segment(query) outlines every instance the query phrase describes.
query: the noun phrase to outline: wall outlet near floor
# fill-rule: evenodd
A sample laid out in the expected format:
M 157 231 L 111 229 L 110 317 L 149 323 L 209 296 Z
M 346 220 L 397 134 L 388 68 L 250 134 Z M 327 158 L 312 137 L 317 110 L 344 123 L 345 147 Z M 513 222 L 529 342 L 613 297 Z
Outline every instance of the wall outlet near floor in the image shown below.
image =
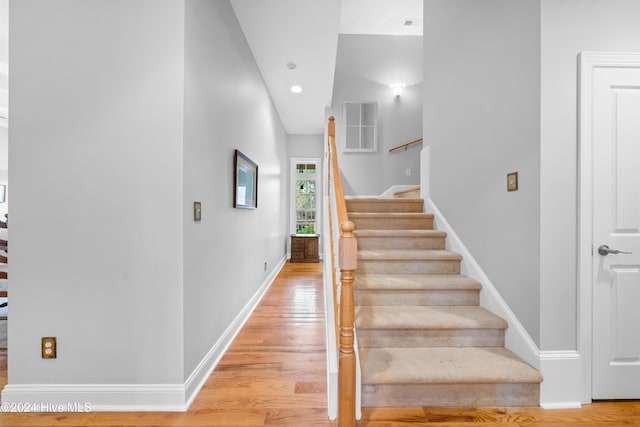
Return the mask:
M 413 171 L 409 168 L 407 168 L 406 171 L 406 176 L 411 176 L 412 172 Z
M 42 337 L 42 359 L 55 359 L 57 356 L 57 352 L 56 337 Z

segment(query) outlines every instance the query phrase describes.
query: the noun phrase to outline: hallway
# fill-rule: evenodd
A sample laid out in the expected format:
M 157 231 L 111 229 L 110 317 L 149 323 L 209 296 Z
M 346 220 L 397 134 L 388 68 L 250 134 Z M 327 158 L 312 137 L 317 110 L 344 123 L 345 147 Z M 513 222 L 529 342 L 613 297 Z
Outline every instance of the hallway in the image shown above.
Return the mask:
M 322 295 L 322 264 L 287 263 L 212 374 L 187 412 L 183 413 L 152 412 L 134 413 L 0 413 L 0 427 L 87 426 L 152 426 L 167 427 L 190 426 L 242 426 L 335 427 L 337 423 L 327 420 L 324 317 Z M 448 427 L 458 426 L 480 427 L 498 425 L 512 427 L 525 426 L 574 427 L 640 425 L 640 402 L 599 402 L 579 409 L 557 410 L 545 410 L 538 408 L 364 408 L 363 420 L 357 423 L 359 427 L 431 426 Z M 6 350 L 0 353 L 0 388 L 6 383 Z
M 271 287 L 238 335 L 186 413 L 92 413 L 0 414 L 0 426 L 174 426 L 261 426 L 265 425 L 312 426 L 331 426 L 327 418 L 326 389 L 324 312 L 322 296 L 322 263 L 287 263 L 274 281 Z M 6 370 L 0 376 L 0 388 L 7 382 Z

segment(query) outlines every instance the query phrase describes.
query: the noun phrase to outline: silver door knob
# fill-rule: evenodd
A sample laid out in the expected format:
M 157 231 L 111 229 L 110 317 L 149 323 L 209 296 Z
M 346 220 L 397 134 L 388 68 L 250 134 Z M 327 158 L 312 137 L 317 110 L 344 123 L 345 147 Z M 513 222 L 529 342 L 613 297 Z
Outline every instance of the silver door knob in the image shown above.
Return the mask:
M 626 252 L 615 249 L 610 249 L 608 245 L 602 245 L 598 247 L 598 253 L 603 256 L 605 256 L 609 254 L 633 254 L 630 252 Z

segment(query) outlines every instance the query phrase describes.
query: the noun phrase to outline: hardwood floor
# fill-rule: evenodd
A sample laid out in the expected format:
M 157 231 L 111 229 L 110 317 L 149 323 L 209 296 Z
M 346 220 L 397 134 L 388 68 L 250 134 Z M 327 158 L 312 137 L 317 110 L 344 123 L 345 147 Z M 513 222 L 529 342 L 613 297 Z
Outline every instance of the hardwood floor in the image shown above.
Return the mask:
M 325 369 L 324 319 L 322 295 L 322 264 L 292 264 L 288 262 L 201 391 L 189 411 L 182 413 L 119 413 L 55 414 L 51 413 L 31 414 L 0 413 L 0 426 L 164 426 L 255 426 L 336 427 L 336 423 L 327 420 Z M 640 402 L 603 402 L 570 410 L 544 410 L 537 408 L 409 408 L 365 409 L 358 427 L 437 426 L 441 427 L 464 426 L 482 427 L 487 426 L 550 426 L 580 427 L 595 426 L 640 426 Z M 6 350 L 0 352 L 0 388 L 6 384 Z

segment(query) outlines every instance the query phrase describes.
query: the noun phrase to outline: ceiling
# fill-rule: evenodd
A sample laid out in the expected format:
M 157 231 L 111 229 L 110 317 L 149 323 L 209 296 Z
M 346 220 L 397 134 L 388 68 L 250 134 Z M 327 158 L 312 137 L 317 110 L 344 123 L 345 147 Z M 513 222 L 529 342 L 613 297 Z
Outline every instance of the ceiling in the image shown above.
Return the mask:
M 338 39 L 340 34 L 422 35 L 422 0 L 230 0 L 263 78 L 288 134 L 313 134 L 324 133 L 324 108 L 331 105 Z M 7 126 L 8 109 L 8 0 L 0 0 L 0 126 Z M 289 90 L 293 84 L 300 85 L 303 91 L 297 95 Z M 290 70 L 288 64 L 295 64 L 295 69 Z M 412 25 L 404 25 L 410 20 Z
M 338 34 L 415 35 L 422 36 L 423 0 L 230 0 L 254 57 L 288 134 L 320 134 L 324 132 L 324 109 L 331 105 L 338 39 Z M 295 94 L 290 91 L 291 85 L 300 85 L 302 93 Z M 294 70 L 289 69 L 290 62 L 296 65 Z M 404 25 L 410 20 L 412 25 Z

